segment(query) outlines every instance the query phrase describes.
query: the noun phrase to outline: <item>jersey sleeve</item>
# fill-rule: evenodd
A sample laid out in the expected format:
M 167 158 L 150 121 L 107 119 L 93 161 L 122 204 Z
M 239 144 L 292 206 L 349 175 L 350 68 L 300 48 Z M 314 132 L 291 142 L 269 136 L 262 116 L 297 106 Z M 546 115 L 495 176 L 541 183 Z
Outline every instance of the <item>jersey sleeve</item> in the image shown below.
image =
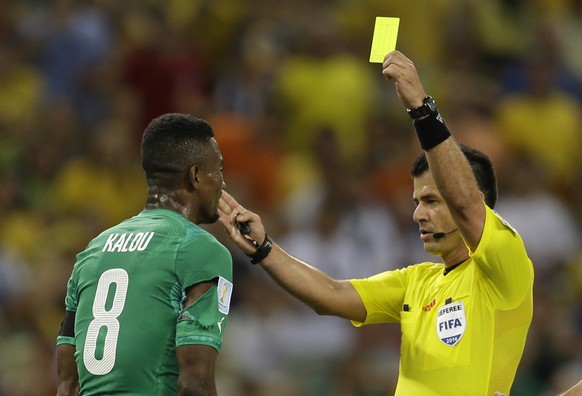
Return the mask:
M 213 286 L 192 305 L 183 308 L 178 319 L 176 330 L 176 346 L 189 345 L 206 345 L 220 351 L 223 341 L 223 336 L 228 320 L 228 310 L 220 309 L 220 304 L 222 285 L 218 284 Z
M 176 346 L 189 345 L 208 345 L 219 351 L 222 346 L 223 336 L 228 320 L 228 315 L 233 286 L 232 279 L 232 258 L 229 251 L 212 236 L 208 235 L 199 236 L 185 244 L 180 251 L 176 264 L 176 271 L 184 292 L 189 286 L 202 282 L 217 279 L 217 283 L 194 303 L 182 309 L 179 316 L 176 328 Z
M 486 220 L 481 240 L 475 251 L 470 251 L 470 255 L 479 268 L 485 280 L 484 285 L 489 288 L 489 294 L 495 307 L 501 309 L 511 309 L 520 304 L 525 296 L 531 289 L 534 277 L 533 266 L 527 254 L 523 240 L 516 230 L 500 216 L 490 208 L 486 207 Z
M 182 285 L 183 290 L 194 284 L 222 277 L 232 283 L 232 258 L 230 252 L 212 236 L 209 234 L 201 235 L 185 243 L 178 252 L 178 256 L 176 260 L 176 273 Z
M 367 313 L 365 321 L 363 322 L 352 321 L 352 324 L 358 327 L 368 324 L 398 322 L 400 319 L 400 314 L 406 290 L 407 268 L 388 271 L 363 279 L 351 279 L 350 282 L 355 288 L 363 302 Z

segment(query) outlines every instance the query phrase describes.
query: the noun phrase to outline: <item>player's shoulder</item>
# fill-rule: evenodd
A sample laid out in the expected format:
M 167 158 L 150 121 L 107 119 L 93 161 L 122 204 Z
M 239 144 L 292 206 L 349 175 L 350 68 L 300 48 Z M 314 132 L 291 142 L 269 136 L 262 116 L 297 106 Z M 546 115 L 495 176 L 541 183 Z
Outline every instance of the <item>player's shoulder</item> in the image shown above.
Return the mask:
M 146 209 L 135 216 L 119 224 L 116 228 L 121 229 L 144 230 L 150 230 L 162 235 L 170 235 L 176 237 L 185 237 L 189 238 L 201 235 L 207 235 L 206 231 L 186 218 L 178 212 L 166 209 Z
M 109 252 L 119 250 L 124 252 L 133 245 L 138 245 L 140 240 L 142 245 L 146 243 L 153 245 L 157 243 L 165 244 L 169 237 L 175 241 L 183 241 L 208 234 L 206 231 L 191 222 L 179 213 L 170 210 L 162 209 L 148 209 L 109 228 L 103 231 L 92 239 L 87 246 L 86 251 L 92 251 L 92 247 L 98 247 L 109 246 L 111 249 L 103 249 Z

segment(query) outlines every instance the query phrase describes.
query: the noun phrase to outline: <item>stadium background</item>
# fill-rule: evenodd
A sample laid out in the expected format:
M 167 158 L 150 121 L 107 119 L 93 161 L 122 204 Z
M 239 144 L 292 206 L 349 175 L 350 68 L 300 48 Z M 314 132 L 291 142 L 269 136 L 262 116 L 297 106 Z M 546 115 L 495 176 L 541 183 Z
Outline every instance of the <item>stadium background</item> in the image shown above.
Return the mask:
M 245 206 L 262 214 L 271 235 L 287 249 L 337 277 L 364 276 L 426 259 L 411 219 L 412 203 L 408 166 L 418 151 L 409 120 L 389 83 L 383 80 L 380 65 L 367 63 L 375 15 L 401 17 L 397 48 L 414 60 L 428 92 L 435 97 L 457 139 L 487 152 L 496 164 L 500 185 L 498 212 L 520 230 L 536 266 L 535 317 L 512 395 L 553 395 L 582 379 L 582 114 L 582 0 L 328 0 L 324 1 L 196 0 L 139 1 L 3 0 L 0 15 L 0 396 L 42 396 L 55 394 L 54 341 L 62 317 L 65 286 L 76 254 L 95 233 L 142 209 L 145 188 L 138 158 L 140 133 L 151 118 L 166 112 L 187 112 L 212 122 L 224 156 L 226 186 Z M 398 326 L 373 326 L 357 330 L 345 321 L 318 317 L 286 295 L 235 250 L 235 285 L 229 325 L 216 377 L 220 393 L 228 396 L 298 395 L 370 396 L 391 394 L 398 373 Z M 207 227 L 228 245 L 221 228 Z

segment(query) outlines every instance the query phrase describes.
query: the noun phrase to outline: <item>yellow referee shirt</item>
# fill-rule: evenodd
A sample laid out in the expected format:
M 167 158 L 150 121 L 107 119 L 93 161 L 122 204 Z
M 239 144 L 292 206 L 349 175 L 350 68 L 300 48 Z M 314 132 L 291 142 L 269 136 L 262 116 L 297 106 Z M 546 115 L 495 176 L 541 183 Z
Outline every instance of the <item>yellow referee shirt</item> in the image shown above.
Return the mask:
M 402 332 L 400 369 L 396 395 L 406 396 L 457 395 L 470 396 L 474 395 L 491 396 L 496 390 L 508 395 L 524 348 L 533 310 L 532 295 L 534 273 L 532 264 L 527 255 L 522 239 L 516 231 L 491 209 L 487 208 L 486 222 L 480 243 L 476 250 L 470 252 L 470 258 L 445 276 L 443 263 L 422 263 L 398 270 L 385 272 L 369 278 L 351 280 L 366 308 L 368 314 L 364 323 L 353 322 L 357 326 L 376 323 L 400 322 Z

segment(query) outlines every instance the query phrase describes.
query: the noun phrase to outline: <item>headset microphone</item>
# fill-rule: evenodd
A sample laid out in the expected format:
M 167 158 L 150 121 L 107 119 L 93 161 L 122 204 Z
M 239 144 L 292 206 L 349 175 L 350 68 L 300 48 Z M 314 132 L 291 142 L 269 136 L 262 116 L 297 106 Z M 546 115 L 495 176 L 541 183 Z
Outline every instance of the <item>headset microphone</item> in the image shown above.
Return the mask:
M 455 229 L 448 232 L 441 232 L 433 233 L 433 238 L 436 239 L 441 239 L 450 234 L 457 231 L 458 230 L 456 227 Z

